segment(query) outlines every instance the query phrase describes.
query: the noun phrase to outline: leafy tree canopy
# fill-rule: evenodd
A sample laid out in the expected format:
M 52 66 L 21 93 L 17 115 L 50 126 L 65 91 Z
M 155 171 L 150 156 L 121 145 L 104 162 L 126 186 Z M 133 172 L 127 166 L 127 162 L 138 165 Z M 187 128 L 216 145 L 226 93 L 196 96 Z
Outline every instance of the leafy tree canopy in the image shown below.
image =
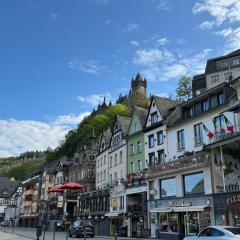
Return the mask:
M 187 100 L 191 98 L 192 96 L 192 78 L 187 76 L 183 76 L 179 79 L 178 84 L 178 86 L 176 90 L 176 97 L 178 101 L 182 102 Z

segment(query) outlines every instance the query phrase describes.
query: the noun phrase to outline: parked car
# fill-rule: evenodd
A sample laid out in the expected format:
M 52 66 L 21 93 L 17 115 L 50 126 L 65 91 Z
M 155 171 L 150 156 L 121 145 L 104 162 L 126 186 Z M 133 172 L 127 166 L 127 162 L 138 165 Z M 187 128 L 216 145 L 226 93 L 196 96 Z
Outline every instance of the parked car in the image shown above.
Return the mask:
M 205 228 L 196 235 L 198 236 L 188 236 L 183 239 L 185 240 L 240 240 L 240 228 L 231 226 L 210 226 Z
M 94 237 L 94 226 L 92 221 L 88 220 L 77 220 L 72 224 L 70 225 L 69 232 L 69 236 L 72 237 L 74 235 L 78 237 L 84 237 L 84 234 L 86 234 L 86 236 Z

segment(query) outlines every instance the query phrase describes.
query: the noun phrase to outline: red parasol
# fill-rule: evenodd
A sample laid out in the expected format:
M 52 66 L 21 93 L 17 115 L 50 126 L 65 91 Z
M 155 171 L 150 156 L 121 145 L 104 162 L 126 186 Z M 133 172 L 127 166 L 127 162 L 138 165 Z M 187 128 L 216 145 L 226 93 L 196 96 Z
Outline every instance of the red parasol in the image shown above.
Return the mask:
M 65 189 L 78 189 L 83 188 L 85 187 L 81 184 L 74 182 L 69 182 L 67 183 L 66 183 L 60 188 Z

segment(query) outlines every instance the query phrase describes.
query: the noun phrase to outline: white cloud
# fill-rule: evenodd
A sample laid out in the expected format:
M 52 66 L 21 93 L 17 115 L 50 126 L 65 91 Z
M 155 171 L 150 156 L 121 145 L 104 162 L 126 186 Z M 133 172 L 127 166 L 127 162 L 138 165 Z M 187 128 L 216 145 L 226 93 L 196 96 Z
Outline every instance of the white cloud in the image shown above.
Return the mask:
M 133 61 L 134 64 L 145 65 L 151 65 L 163 60 L 166 62 L 170 62 L 174 61 L 174 57 L 172 53 L 167 50 L 162 50 L 155 48 L 151 48 L 153 49 L 141 49 L 136 51 Z
M 158 48 L 153 49 L 145 49 L 137 50 L 133 59 L 133 64 L 140 65 L 143 69 L 141 70 L 148 80 L 153 81 L 166 81 L 177 78 L 183 75 L 191 75 L 198 74 L 203 72 L 205 68 L 206 61 L 208 58 L 211 49 L 206 49 L 194 55 L 190 55 L 186 53 L 179 55 L 172 52 L 166 49 L 162 50 Z
M 128 25 L 120 30 L 123 32 L 139 31 L 140 29 L 140 25 L 136 23 L 131 23 L 127 24 Z
M 57 20 L 60 16 L 58 13 L 54 12 L 50 13 L 50 20 L 53 22 Z
M 78 115 L 74 115 L 74 114 L 59 116 L 47 122 L 36 121 L 28 120 L 15 120 L 17 119 L 0 120 L 0 157 L 18 155 L 23 152 L 27 151 L 38 150 L 44 150 L 49 147 L 53 148 L 57 147 L 60 142 L 64 137 L 69 130 L 77 126 L 77 124 L 81 122 L 84 117 L 90 114 L 89 112 L 85 112 Z
M 240 1 L 238 0 L 203 0 L 205 1 L 196 2 L 192 10 L 194 14 L 198 14 L 200 13 L 207 12 L 213 19 L 213 21 L 204 21 L 206 22 L 201 24 L 204 25 L 208 27 L 215 25 L 219 26 L 225 22 L 229 22 L 231 23 L 240 21 L 240 13 L 239 15 L 240 9 Z
M 187 40 L 182 38 L 179 39 L 175 42 L 178 44 L 183 44 L 187 42 Z
M 75 61 L 70 61 L 68 64 L 69 68 L 76 69 L 77 69 L 83 72 L 88 74 L 97 75 L 106 70 L 106 66 L 100 64 L 99 61 L 93 60 L 85 61 L 85 62 L 77 60 L 73 60 Z
M 199 28 L 204 30 L 205 29 L 212 29 L 215 24 L 215 22 L 213 21 L 206 21 L 202 22 L 199 26 Z
M 156 9 L 157 11 L 162 10 L 169 11 L 170 9 L 170 7 L 167 0 L 154 0 L 156 4 Z
M 84 97 L 82 96 L 77 97 L 77 98 L 80 102 L 85 103 L 91 106 L 92 107 L 97 107 L 98 104 L 102 104 L 102 103 L 104 99 L 105 96 L 107 102 L 111 100 L 113 100 L 111 94 L 107 92 L 108 93 L 96 94 L 92 94 Z
M 140 45 L 139 42 L 132 40 L 134 41 L 130 41 L 130 44 L 134 46 L 139 46 Z
M 164 45 L 168 43 L 169 41 L 165 36 L 164 38 L 160 38 L 155 40 L 157 46 L 162 45 Z
M 112 23 L 112 20 L 111 19 L 107 19 L 105 22 L 106 25 L 108 25 Z

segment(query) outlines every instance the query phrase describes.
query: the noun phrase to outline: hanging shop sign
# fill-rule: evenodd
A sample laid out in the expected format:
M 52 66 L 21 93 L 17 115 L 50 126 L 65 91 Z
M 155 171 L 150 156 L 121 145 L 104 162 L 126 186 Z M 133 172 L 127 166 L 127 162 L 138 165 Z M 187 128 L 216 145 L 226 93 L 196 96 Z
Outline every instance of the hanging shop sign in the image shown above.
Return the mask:
M 232 196 L 228 198 L 227 199 L 227 204 L 229 205 L 236 202 L 240 202 L 240 195 L 235 195 L 233 196 Z
M 168 203 L 170 208 L 171 207 L 187 207 L 192 206 L 192 202 L 190 201 L 185 201 L 183 200 L 178 202 L 174 201 L 169 201 Z

